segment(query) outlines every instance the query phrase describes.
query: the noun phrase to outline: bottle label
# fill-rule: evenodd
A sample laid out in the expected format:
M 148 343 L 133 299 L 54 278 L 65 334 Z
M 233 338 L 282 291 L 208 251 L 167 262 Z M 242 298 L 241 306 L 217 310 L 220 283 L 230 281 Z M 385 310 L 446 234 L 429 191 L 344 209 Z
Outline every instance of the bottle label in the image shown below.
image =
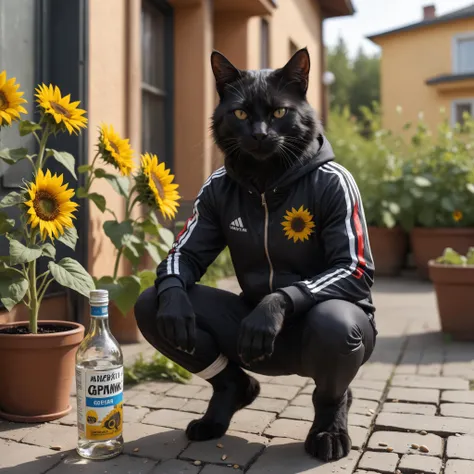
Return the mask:
M 99 371 L 87 369 L 76 368 L 77 406 L 78 428 L 80 436 L 89 440 L 107 440 L 112 439 L 122 434 L 123 416 L 123 367 L 114 369 Z
M 108 306 L 91 306 L 90 308 L 90 312 L 91 316 L 98 317 L 108 317 Z

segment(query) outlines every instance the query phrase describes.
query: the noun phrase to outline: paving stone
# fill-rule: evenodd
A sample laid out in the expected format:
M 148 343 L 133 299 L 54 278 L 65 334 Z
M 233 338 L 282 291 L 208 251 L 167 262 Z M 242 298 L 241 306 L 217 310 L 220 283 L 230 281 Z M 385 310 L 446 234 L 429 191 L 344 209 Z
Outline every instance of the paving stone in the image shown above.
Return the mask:
M 130 407 L 132 406 L 128 407 L 125 407 L 124 412 L 124 422 L 139 422 L 143 420 L 143 418 L 151 411 L 147 408 Z
M 232 430 L 258 434 L 262 433 L 269 424 L 276 418 L 276 414 L 262 411 L 244 409 L 237 412 L 234 416 L 231 422 L 230 427 Z
M 210 385 L 210 383 L 206 380 L 193 374 L 191 378 L 188 382 L 191 385 L 199 385 L 205 387 L 209 387 Z
M 352 443 L 352 449 L 359 449 L 363 447 L 366 442 L 369 434 L 369 429 L 367 428 L 349 425 L 349 433 Z
M 28 434 L 32 431 L 36 429 L 42 425 L 31 424 L 15 423 L 7 421 L 0 423 L 0 438 L 12 440 L 16 441 L 20 441 Z
M 61 457 L 65 454 L 55 452 L 43 447 L 26 445 L 6 440 L 0 440 L 0 472 L 7 474 L 33 474 L 46 472 L 61 461 Z
M 166 392 L 166 395 L 169 396 L 184 398 L 194 398 L 197 394 L 203 390 L 203 386 L 183 385 L 178 385 Z
M 143 392 L 142 391 L 134 389 L 125 389 L 123 393 L 123 396 L 124 404 L 127 405 L 129 404 L 129 401 L 139 394 Z
M 469 474 L 474 472 L 474 462 L 465 460 L 448 460 L 446 464 L 446 468 L 445 469 L 444 474 Z
M 299 395 L 292 400 L 290 402 L 291 405 L 307 407 L 313 407 L 312 399 L 312 395 L 301 394 L 303 395 Z
M 210 465 L 205 466 L 203 470 L 199 472 L 201 473 L 199 474 L 235 474 L 242 473 L 244 472 L 240 469 L 236 469 L 232 466 L 224 466 L 214 465 L 208 464 Z
M 363 469 L 369 469 L 374 470 L 385 473 L 393 473 L 398 463 L 399 458 L 397 454 L 393 453 L 367 452 L 363 454 L 358 466 Z
M 436 405 L 431 405 L 415 403 L 385 403 L 382 408 L 382 412 L 401 413 L 411 414 L 430 415 L 436 415 Z
M 300 387 L 287 386 L 281 385 L 277 386 L 273 384 L 263 383 L 261 385 L 261 390 L 260 394 L 264 397 L 280 399 L 292 400 L 300 390 Z
M 190 400 L 185 403 L 185 405 L 180 410 L 195 413 L 204 414 L 207 409 L 209 402 L 208 401 L 200 400 Z
M 77 443 L 77 431 L 75 428 L 51 423 L 47 423 L 42 425 L 38 428 L 29 432 L 22 440 L 23 443 L 31 444 L 41 446 L 48 448 L 52 446 L 61 446 L 63 452 L 75 448 Z
M 189 446 L 179 457 L 183 459 L 198 460 L 208 463 L 221 464 L 236 464 L 243 467 L 247 466 L 258 454 L 264 450 L 269 441 L 266 438 L 247 433 L 240 433 L 229 431 L 228 434 L 219 439 L 201 442 L 192 442 Z M 222 455 L 226 455 L 226 459 L 222 460 Z M 217 446 L 222 444 L 222 448 Z
M 247 407 L 248 409 L 259 410 L 277 413 L 281 413 L 288 405 L 288 401 L 280 399 L 273 399 L 261 397 L 258 397 L 252 404 Z
M 362 388 L 371 389 L 381 391 L 385 390 L 386 382 L 371 380 L 358 379 L 360 380 L 354 380 L 350 385 L 351 388 Z
M 364 369 L 362 379 L 367 380 L 373 380 L 386 381 L 394 369 L 395 368 L 395 364 L 376 363 L 372 363 L 367 365 Z
M 301 394 L 305 394 L 305 395 L 309 394 L 309 395 L 313 394 L 313 393 L 315 389 L 315 385 L 308 384 L 308 385 L 304 387 L 300 393 Z
M 276 438 L 272 440 L 270 445 L 251 467 L 246 474 L 288 474 L 292 473 L 317 474 L 350 474 L 355 467 L 359 456 L 357 451 L 351 451 L 347 457 L 332 463 L 325 463 L 316 459 L 312 458 L 304 452 L 303 444 L 299 442 Z
M 77 417 L 76 402 L 74 398 L 74 403 L 71 402 L 72 409 L 70 413 L 63 417 L 57 420 L 52 421 L 52 423 L 65 425 L 72 426 L 76 426 L 77 424 Z
M 399 468 L 403 473 L 408 472 L 414 472 L 418 474 L 439 474 L 441 470 L 442 466 L 442 460 L 436 457 L 430 457 L 419 455 L 404 455 L 400 461 Z
M 127 404 L 131 406 L 145 407 L 157 409 L 160 408 L 164 408 L 160 405 L 160 401 L 164 399 L 164 395 L 160 394 L 155 394 L 151 392 L 137 391 L 134 396 L 130 398 Z M 180 401 L 182 399 L 177 399 Z
M 350 409 L 350 413 L 363 414 L 368 414 L 369 410 L 376 412 L 378 408 L 379 404 L 377 402 L 369 400 L 364 400 L 358 399 L 353 401 Z
M 465 403 L 474 404 L 474 391 L 445 391 L 441 394 L 441 398 L 442 402 Z
M 286 418 L 298 420 L 303 420 L 312 422 L 314 419 L 314 407 L 293 406 L 289 406 L 280 414 L 280 418 Z
M 418 433 L 408 433 L 381 431 L 377 431 L 369 438 L 368 448 L 377 451 L 386 451 L 386 446 L 380 446 L 379 443 L 383 443 L 392 448 L 395 453 L 404 454 L 419 454 L 433 456 L 442 456 L 443 452 L 443 439 L 440 437 L 432 434 L 422 435 Z M 419 446 L 424 445 L 429 448 L 429 453 L 422 453 L 410 447 L 414 443 Z
M 275 376 L 269 376 L 261 374 L 254 373 L 250 371 L 245 371 L 248 373 L 258 381 L 261 383 L 267 383 Z
M 122 455 L 111 459 L 98 462 L 99 461 L 88 460 L 80 458 L 75 452 L 67 457 L 58 465 L 47 474 L 102 474 L 106 473 L 121 474 L 150 474 L 155 466 L 155 461 L 126 455 Z
M 447 445 L 447 458 L 458 458 L 468 460 L 474 460 L 474 436 L 453 436 L 448 438 Z
M 465 418 L 474 418 L 474 405 L 470 404 L 450 403 L 443 403 L 440 407 L 440 414 L 443 416 L 451 416 Z
M 187 447 L 188 441 L 183 431 L 164 428 L 156 426 L 139 423 L 125 423 L 124 427 L 125 453 L 161 461 L 174 458 Z
M 412 431 L 419 431 L 423 430 L 440 435 L 448 435 L 457 433 L 474 434 L 474 424 L 471 419 L 448 417 L 421 415 L 390 413 L 383 412 L 377 418 L 376 423 L 376 427 L 380 429 L 392 429 Z
M 401 388 L 390 388 L 387 396 L 387 400 L 396 400 L 404 402 L 423 403 L 432 403 L 437 404 L 439 400 L 440 395 L 440 391 L 435 389 L 423 389 Z
M 373 416 L 368 416 L 357 414 L 349 414 L 348 420 L 348 424 L 354 426 L 366 427 L 367 428 L 371 426 L 371 421 L 372 423 Z
M 296 375 L 291 375 L 287 376 L 280 376 L 272 378 L 267 382 L 271 384 L 285 385 L 297 387 L 303 387 L 307 384 L 308 380 L 308 378 L 303 377 Z
M 312 424 L 311 422 L 298 420 L 286 419 L 280 418 L 273 422 L 270 427 L 265 430 L 265 435 L 274 436 L 272 437 L 290 438 L 296 440 L 305 440 L 310 429 Z
M 145 416 L 143 423 L 156 425 L 165 427 L 181 429 L 186 429 L 187 425 L 193 420 L 197 418 L 196 414 L 171 410 L 163 409 L 152 412 Z
M 184 386 L 181 384 L 174 383 L 163 381 L 154 381 L 152 382 L 148 382 L 131 386 L 130 388 L 135 391 L 144 391 L 157 394 L 162 394 L 166 393 L 170 390 L 178 386 Z
M 353 474 L 378 474 L 378 473 L 374 471 L 358 470 Z
M 392 386 L 415 388 L 426 388 L 452 390 L 465 390 L 469 389 L 469 381 L 456 377 L 436 377 L 412 375 L 395 375 L 391 382 Z
M 370 389 L 354 387 L 355 388 L 352 388 L 353 397 L 356 399 L 364 399 L 369 400 L 378 401 L 382 398 L 383 391 L 379 390 Z
M 189 462 L 173 459 L 175 460 L 170 460 L 158 465 L 150 474 L 198 474 L 201 466 L 196 466 Z

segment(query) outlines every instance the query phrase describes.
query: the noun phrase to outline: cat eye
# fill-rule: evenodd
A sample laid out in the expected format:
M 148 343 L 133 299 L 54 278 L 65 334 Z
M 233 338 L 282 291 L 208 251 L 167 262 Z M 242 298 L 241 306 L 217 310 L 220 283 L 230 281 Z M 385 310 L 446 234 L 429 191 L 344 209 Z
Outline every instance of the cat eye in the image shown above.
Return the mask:
M 287 110 L 286 108 L 277 108 L 273 113 L 274 117 L 279 119 L 280 118 L 281 118 L 286 114 Z
M 240 120 L 244 120 L 248 117 L 247 113 L 243 110 L 242 109 L 238 109 L 234 111 L 234 115 Z

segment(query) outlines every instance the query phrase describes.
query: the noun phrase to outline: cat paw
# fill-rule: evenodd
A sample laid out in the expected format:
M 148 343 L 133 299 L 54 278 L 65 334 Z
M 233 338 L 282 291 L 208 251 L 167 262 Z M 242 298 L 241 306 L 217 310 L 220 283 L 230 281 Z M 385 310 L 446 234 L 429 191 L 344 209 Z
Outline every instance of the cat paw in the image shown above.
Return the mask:
M 352 445 L 348 432 L 343 430 L 339 432 L 332 432 L 328 431 L 318 432 L 310 432 L 305 442 L 305 449 L 308 454 L 325 462 L 338 460 L 348 455 Z
M 188 439 L 192 441 L 202 441 L 219 438 L 223 436 L 229 427 L 222 424 L 212 420 L 203 418 L 191 421 L 188 426 L 186 430 L 186 434 Z

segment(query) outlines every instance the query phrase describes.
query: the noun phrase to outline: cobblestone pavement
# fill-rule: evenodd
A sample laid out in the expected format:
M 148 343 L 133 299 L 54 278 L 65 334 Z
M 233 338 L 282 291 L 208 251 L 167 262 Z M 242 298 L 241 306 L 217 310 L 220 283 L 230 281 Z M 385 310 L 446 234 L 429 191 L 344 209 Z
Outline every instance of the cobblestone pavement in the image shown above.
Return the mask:
M 204 411 L 211 392 L 206 382 L 195 378 L 186 386 L 160 382 L 143 384 L 126 391 L 126 398 L 124 435 L 126 440 L 125 453 L 118 458 L 102 462 L 87 462 L 78 458 L 73 451 L 76 441 L 75 412 L 56 422 L 39 425 L 25 425 L 0 422 L 0 472 L 11 474 L 64 474 L 86 472 L 92 474 L 227 474 L 245 472 L 252 474 L 363 474 L 386 473 L 474 474 L 474 390 L 470 390 L 474 374 L 474 344 L 452 342 L 440 335 L 433 291 L 430 285 L 412 281 L 378 281 L 375 292 L 379 333 L 376 351 L 352 383 L 355 399 L 348 418 L 354 447 L 349 456 L 335 463 L 323 464 L 305 455 L 302 443 L 308 431 L 313 415 L 310 396 L 314 387 L 312 381 L 296 376 L 270 378 L 257 375 L 262 385 L 262 395 L 254 404 L 236 415 L 227 435 L 221 439 L 202 443 L 189 443 L 181 430 Z M 139 351 L 152 351 L 147 345 L 124 347 L 128 360 Z M 231 280 L 222 283 L 229 289 L 235 289 L 235 283 Z

